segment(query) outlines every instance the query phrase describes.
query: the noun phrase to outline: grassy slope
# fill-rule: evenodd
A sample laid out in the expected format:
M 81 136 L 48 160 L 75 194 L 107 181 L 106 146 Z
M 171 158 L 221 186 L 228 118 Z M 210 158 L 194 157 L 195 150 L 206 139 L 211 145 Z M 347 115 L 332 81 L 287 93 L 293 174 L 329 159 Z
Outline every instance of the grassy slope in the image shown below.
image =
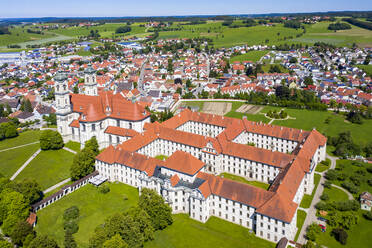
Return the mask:
M 16 180 L 21 180 L 25 178 L 32 178 L 36 180 L 40 185 L 43 190 L 44 190 L 62 181 L 70 176 L 70 168 L 74 154 L 71 153 L 65 150 L 61 149 L 62 150 L 48 151 L 43 151 L 17 176 Z
M 314 188 L 311 195 L 309 195 L 305 194 L 300 204 L 300 207 L 305 208 L 309 208 L 310 206 L 314 196 L 317 188 L 319 184 L 321 177 L 319 174 L 315 174 L 314 177 Z
M 154 241 L 149 242 L 145 244 L 145 248 L 171 248 L 208 247 L 231 248 L 229 247 L 240 248 L 258 248 L 263 247 L 267 248 L 271 247 L 275 247 L 275 244 L 259 238 L 254 235 L 249 233 L 248 229 L 232 223 L 213 217 L 212 217 L 204 224 L 200 222 L 193 220 L 186 215 L 183 214 L 173 215 L 174 219 L 174 223 L 163 231 L 156 232 Z
M 244 61 L 251 61 L 255 62 L 259 60 L 260 60 L 261 57 L 268 53 L 268 51 L 251 51 L 244 54 L 236 56 L 230 58 L 230 63 L 237 61 L 241 62 Z
M 257 181 L 250 181 L 245 179 L 245 178 L 235 175 L 227 173 L 221 173 L 220 177 L 221 176 L 223 176 L 225 178 L 233 180 L 239 182 L 244 183 L 255 186 L 256 187 L 262 188 L 266 190 L 271 186 L 269 184 Z
M 138 202 L 138 192 L 135 188 L 122 184 L 113 184 L 109 184 L 110 188 L 110 192 L 106 194 L 99 193 L 98 189 L 89 184 L 65 197 L 37 213 L 38 217 L 38 223 L 35 230 L 40 234 L 47 234 L 56 239 L 60 246 L 63 244 L 64 237 L 63 224 L 63 214 L 64 210 L 72 206 L 78 206 L 80 211 L 80 215 L 78 223 L 79 227 L 79 231 L 74 236 L 79 246 L 84 248 L 89 246 L 88 245 L 89 238 L 93 235 L 94 230 L 98 225 L 102 224 L 107 217 L 115 213 L 124 211 Z M 123 196 L 125 195 L 128 197 L 128 201 L 124 201 Z
M 13 28 L 8 29 L 11 33 L 12 34 L 0 35 L 0 46 L 6 46 L 10 44 L 14 44 L 19 43 L 30 41 L 41 40 L 39 39 L 49 38 L 53 37 L 53 35 L 48 33 L 43 34 L 45 35 L 27 33 L 27 30 L 29 27 L 24 28 L 20 27 L 17 27 Z
M 23 147 L 14 149 L 8 151 L 0 152 L 0 173 L 7 177 L 11 177 L 29 158 L 29 157 L 39 149 L 39 144 L 35 144 Z
M 39 141 L 40 131 L 26 131 L 28 132 L 20 133 L 20 135 L 14 138 L 8 139 L 7 139 L 0 141 L 0 150 L 22 145 L 32 143 L 38 141 Z

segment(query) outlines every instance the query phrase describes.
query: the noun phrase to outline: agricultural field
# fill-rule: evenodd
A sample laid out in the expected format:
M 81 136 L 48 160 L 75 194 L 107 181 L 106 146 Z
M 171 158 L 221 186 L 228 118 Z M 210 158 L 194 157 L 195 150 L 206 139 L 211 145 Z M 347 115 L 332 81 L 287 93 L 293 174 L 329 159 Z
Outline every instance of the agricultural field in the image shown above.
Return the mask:
M 36 228 L 37 234 L 47 234 L 54 238 L 62 248 L 64 238 L 63 219 L 63 213 L 65 209 L 73 206 L 77 206 L 80 212 L 80 216 L 78 220 L 79 230 L 74 236 L 79 248 L 88 248 L 89 238 L 92 236 L 96 227 L 104 222 L 105 219 L 115 213 L 122 212 L 137 204 L 138 200 L 138 193 L 137 189 L 121 183 L 114 183 L 112 184 L 107 184 L 110 188 L 110 192 L 106 194 L 100 193 L 98 189 L 94 185 L 89 184 L 70 194 L 49 206 L 37 212 L 38 222 Z M 127 200 L 123 200 L 126 195 Z
M 36 180 L 39 184 L 43 190 L 44 190 L 70 177 L 70 166 L 71 166 L 74 154 L 63 149 L 59 150 L 41 151 L 39 155 L 35 157 L 25 169 L 17 176 L 15 180 L 21 180 L 27 178 L 31 178 Z
M 145 248 L 181 248 L 198 247 L 202 248 L 207 247 L 230 248 L 230 247 L 239 248 L 274 248 L 275 244 L 257 237 L 247 229 L 236 224 L 231 223 L 215 217 L 210 217 L 206 223 L 202 223 L 191 219 L 188 215 L 182 214 L 173 215 L 173 224 L 165 229 L 155 233 L 155 238 L 153 241 L 145 243 Z
M 320 22 L 312 25 L 306 25 L 306 34 L 298 38 L 293 39 L 290 41 L 297 42 L 307 44 L 312 44 L 316 42 L 323 42 L 333 44 L 339 46 L 352 46 L 353 42 L 360 46 L 372 46 L 372 31 L 365 29 L 352 25 L 352 29 L 335 31 L 328 30 L 328 27 L 331 22 Z
M 261 58 L 262 57 L 268 53 L 268 51 L 250 51 L 246 53 L 241 55 L 234 56 L 230 58 L 230 63 L 232 63 L 238 61 L 238 62 L 249 61 L 256 62 L 260 60 Z
M 30 27 L 11 27 L 13 28 L 9 28 L 9 30 L 11 34 L 8 34 L 0 35 L 0 47 L 4 48 L 8 45 L 12 44 L 16 44 L 31 41 L 35 41 L 53 37 L 54 36 L 56 35 L 49 33 L 40 34 L 28 33 L 27 30 Z

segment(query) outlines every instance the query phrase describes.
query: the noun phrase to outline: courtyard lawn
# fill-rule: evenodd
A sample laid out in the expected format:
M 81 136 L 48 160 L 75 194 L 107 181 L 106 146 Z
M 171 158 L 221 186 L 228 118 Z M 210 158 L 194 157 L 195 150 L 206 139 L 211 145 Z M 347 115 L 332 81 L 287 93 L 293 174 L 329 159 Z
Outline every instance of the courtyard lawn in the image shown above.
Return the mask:
M 112 183 L 110 184 L 105 184 L 110 186 L 110 192 L 106 194 L 102 194 L 95 186 L 89 184 L 81 188 L 49 206 L 37 212 L 38 222 L 36 228 L 37 234 L 47 234 L 57 240 L 58 244 L 62 247 L 64 238 L 63 221 L 63 214 L 64 210 L 72 206 L 77 206 L 80 212 L 80 216 L 78 220 L 79 230 L 74 236 L 79 247 L 84 248 L 88 248 L 89 239 L 93 234 L 95 229 L 98 225 L 103 224 L 106 218 L 116 213 L 122 212 L 137 204 L 138 200 L 138 192 L 136 188 L 120 183 Z M 124 200 L 125 195 L 129 200 Z
M 244 54 L 239 55 L 231 57 L 230 59 L 230 63 L 237 61 L 239 62 L 248 61 L 256 62 L 260 60 L 261 58 L 262 57 L 268 53 L 268 51 L 263 51 L 257 50 L 259 51 L 250 51 Z
M 162 161 L 168 159 L 168 156 L 164 155 L 158 155 L 154 157 L 157 158 L 155 159 L 162 160 Z
M 36 180 L 39 184 L 43 190 L 44 190 L 70 177 L 70 166 L 71 166 L 74 154 L 63 149 L 58 150 L 42 151 L 39 155 L 31 161 L 29 165 L 16 177 L 16 180 L 21 180 L 25 178 L 31 178 Z
M 66 143 L 65 146 L 66 147 L 77 152 L 81 151 L 80 150 L 81 145 L 80 144 L 79 142 L 70 141 Z
M 298 229 L 295 237 L 294 241 L 298 241 L 297 240 L 301 231 L 303 225 L 306 218 L 307 214 L 305 211 L 301 210 L 297 210 L 297 221 L 296 225 Z
M 256 237 L 254 233 L 249 233 L 249 230 L 239 225 L 234 224 L 215 217 L 210 217 L 206 223 L 202 223 L 191 219 L 188 215 L 182 214 L 173 215 L 174 221 L 172 225 L 161 231 L 157 231 L 155 234 L 155 238 L 153 241 L 145 243 L 145 248 L 189 248 L 194 247 L 203 248 L 209 247 L 228 248 L 232 247 L 237 248 L 266 248 L 275 247 L 275 244 L 265 240 Z
M 269 184 L 257 181 L 250 181 L 240 176 L 235 175 L 227 173 L 221 173 L 220 176 L 225 178 L 239 182 L 244 183 L 267 190 L 270 186 Z
M 20 133 L 18 137 L 7 139 L 0 141 L 0 151 L 4 149 L 5 149 L 18 146 L 35 142 L 39 141 L 40 133 L 40 131 L 25 131 L 27 132 Z
M 320 233 L 316 239 L 316 243 L 329 248 L 345 248 L 343 247 L 352 248 L 370 248 L 371 246 L 372 222 L 372 221 L 366 219 L 362 216 L 363 210 L 360 210 L 357 212 L 359 216 L 359 221 L 357 225 L 352 226 L 350 230 L 346 230 L 348 234 L 347 245 L 341 245 L 334 237 L 330 235 L 332 229 L 329 225 L 325 233 Z
M 348 195 L 343 191 L 342 190 L 335 187 L 330 187 L 332 188 L 324 188 L 324 189 L 323 193 L 328 195 L 329 197 L 329 198 L 328 202 L 339 201 L 344 201 L 348 200 Z
M 27 146 L 18 148 L 6 151 L 0 152 L 0 173 L 7 177 L 11 177 L 31 156 L 34 153 L 39 149 L 40 145 L 38 144 L 35 144 Z
M 305 208 L 309 208 L 313 199 L 318 186 L 321 178 L 322 177 L 318 174 L 314 174 L 314 188 L 311 195 L 305 194 L 304 195 L 302 200 L 300 204 L 300 207 Z
M 338 180 L 330 181 L 334 184 L 342 187 L 342 183 L 345 182 L 352 182 L 350 178 L 355 177 L 359 179 L 359 181 L 360 185 L 356 187 L 359 189 L 357 193 L 352 193 L 354 197 L 359 197 L 360 193 L 364 192 L 365 191 L 372 192 L 372 187 L 368 182 L 368 181 L 371 177 L 371 173 L 370 173 L 366 170 L 368 167 L 372 167 L 372 164 L 366 163 L 362 163 L 361 161 L 361 167 L 352 164 L 353 161 L 349 160 L 337 160 L 336 168 L 338 172 L 344 175 L 346 180 L 342 181 Z M 357 173 L 360 172 L 362 173 Z

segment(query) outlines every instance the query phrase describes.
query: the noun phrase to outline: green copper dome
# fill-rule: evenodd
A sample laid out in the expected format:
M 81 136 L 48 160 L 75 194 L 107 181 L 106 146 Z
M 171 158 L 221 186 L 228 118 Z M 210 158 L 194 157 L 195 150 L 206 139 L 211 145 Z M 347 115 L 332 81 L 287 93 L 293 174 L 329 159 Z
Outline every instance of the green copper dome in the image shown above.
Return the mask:
M 64 72 L 60 71 L 58 71 L 55 76 L 54 79 L 54 80 L 58 82 L 62 82 L 66 80 L 67 80 L 67 76 Z

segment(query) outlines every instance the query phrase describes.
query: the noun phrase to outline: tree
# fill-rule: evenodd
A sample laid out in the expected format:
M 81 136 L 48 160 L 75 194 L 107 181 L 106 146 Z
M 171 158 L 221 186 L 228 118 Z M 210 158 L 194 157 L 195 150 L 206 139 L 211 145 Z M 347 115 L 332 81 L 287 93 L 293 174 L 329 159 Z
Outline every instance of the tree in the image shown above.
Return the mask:
M 309 76 L 304 78 L 304 84 L 307 86 L 315 84 L 314 83 L 312 77 Z
M 14 245 L 13 245 L 7 241 L 5 240 L 0 240 L 0 247 L 5 248 L 14 248 Z
M 131 31 L 131 27 L 127 25 L 128 26 L 122 26 L 117 28 L 116 31 L 117 34 L 126 33 Z
M 150 217 L 152 222 L 152 224 L 155 230 L 159 230 L 163 229 L 169 225 L 173 222 L 171 213 L 172 211 L 170 207 L 165 203 L 163 198 L 154 191 L 146 188 L 143 188 L 139 200 L 139 207 L 145 210 Z
M 41 133 L 40 140 L 40 148 L 43 150 L 54 150 L 61 149 L 64 145 L 62 137 L 59 132 L 51 130 L 45 130 Z
M 96 157 L 99 153 L 99 146 L 97 140 L 95 136 L 93 136 L 90 140 L 86 141 L 85 146 L 83 150 L 84 151 L 91 150 Z
M 59 248 L 59 247 L 54 239 L 51 238 L 46 235 L 40 235 L 42 236 L 37 236 L 30 244 L 28 248 Z
M 16 224 L 13 228 L 12 232 L 10 233 L 10 237 L 13 243 L 19 246 L 22 246 L 27 236 L 31 234 L 32 235 L 34 235 L 35 234 L 33 229 L 31 225 L 27 222 L 23 220 L 16 223 Z
M 70 169 L 71 177 L 72 181 L 75 181 L 88 175 L 93 172 L 94 172 L 95 159 L 95 155 L 93 151 L 89 149 L 88 150 L 84 150 L 80 152 L 79 152 L 74 156 L 73 163 Z
M 331 235 L 335 237 L 335 239 L 341 243 L 341 244 L 346 245 L 347 241 L 348 235 L 344 229 L 340 228 L 337 228 L 332 230 Z
M 292 58 L 288 61 L 293 64 L 297 63 L 297 58 L 293 57 L 290 57 Z
M 116 234 L 110 239 L 104 242 L 103 247 L 106 248 L 127 248 L 128 246 L 128 244 L 124 242 L 120 235 L 118 234 Z
M 43 193 L 39 184 L 33 179 L 24 179 L 24 180 L 18 183 L 14 184 L 13 189 L 18 192 L 22 194 L 29 203 L 32 204 L 38 201 L 42 198 L 43 194 Z
M 320 232 L 320 228 L 317 223 L 313 223 L 307 227 L 307 230 L 306 235 L 307 239 L 312 240 L 310 241 L 315 241 L 317 236 Z
M 131 216 L 138 222 L 141 233 L 143 233 L 144 241 L 147 241 L 155 239 L 154 238 L 154 228 L 153 228 L 150 216 L 142 209 L 138 207 L 133 207 L 135 208 L 131 208 L 126 214 Z
M 31 103 L 29 99 L 26 99 L 24 103 L 24 111 L 27 112 L 33 112 L 32 104 Z
M 181 84 L 182 86 L 182 80 L 180 78 L 176 78 L 174 81 L 174 84 Z

